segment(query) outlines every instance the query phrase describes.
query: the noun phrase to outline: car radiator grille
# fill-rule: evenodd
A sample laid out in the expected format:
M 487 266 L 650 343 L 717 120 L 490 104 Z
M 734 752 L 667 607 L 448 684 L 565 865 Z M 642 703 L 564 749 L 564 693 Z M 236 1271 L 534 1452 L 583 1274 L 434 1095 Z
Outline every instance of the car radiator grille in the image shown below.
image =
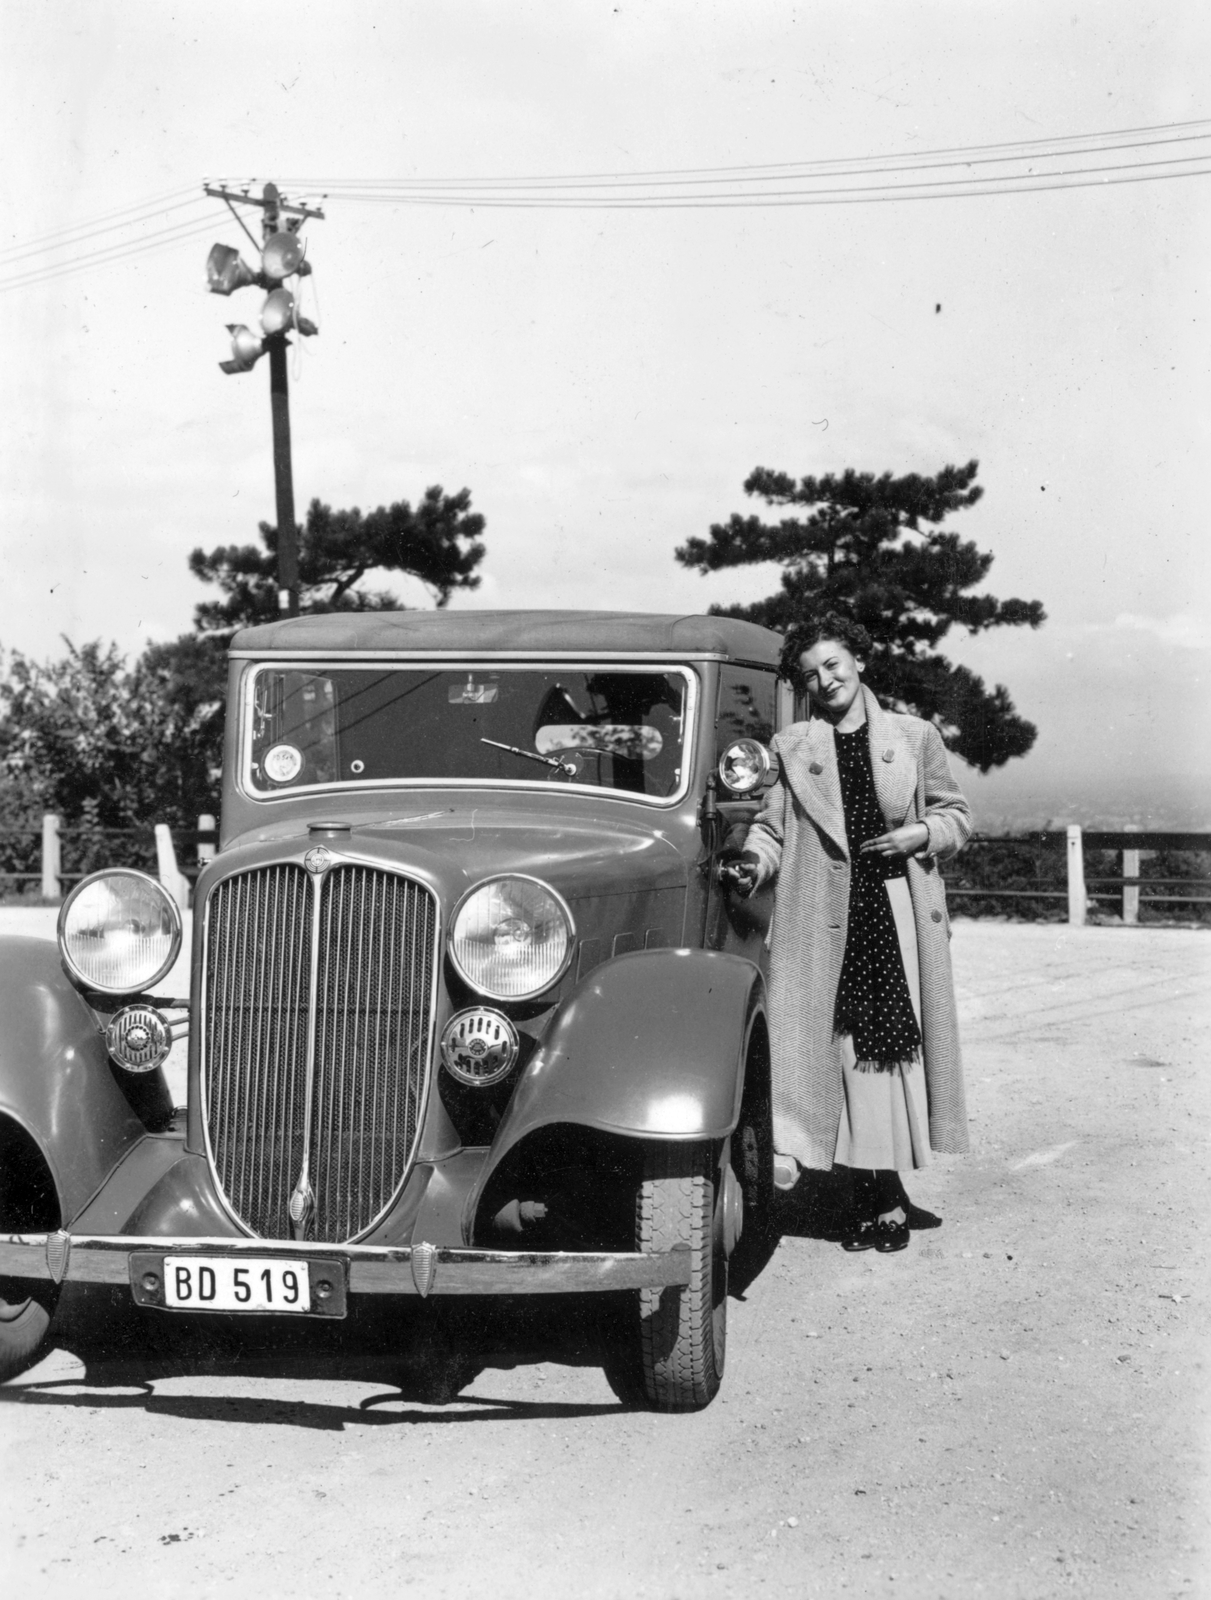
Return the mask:
M 202 1039 L 204 1110 L 213 1169 L 228 1203 L 247 1228 L 263 1237 L 343 1241 L 365 1232 L 384 1212 L 407 1172 L 415 1146 L 429 1073 L 437 910 L 431 892 L 409 879 L 361 866 L 336 866 L 313 881 L 301 867 L 285 863 L 234 876 L 218 884 L 207 902 Z M 291 1223 L 290 1200 L 305 1170 L 310 1188 L 304 1220 Z M 308 1058 L 311 1039 L 315 1041 L 308 1094 Z

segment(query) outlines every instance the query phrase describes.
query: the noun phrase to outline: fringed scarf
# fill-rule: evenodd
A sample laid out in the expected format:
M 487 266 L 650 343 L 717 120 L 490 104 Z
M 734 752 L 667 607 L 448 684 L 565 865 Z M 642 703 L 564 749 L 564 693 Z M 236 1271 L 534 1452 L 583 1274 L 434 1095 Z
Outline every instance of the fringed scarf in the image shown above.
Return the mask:
M 889 1071 L 912 1060 L 921 1045 L 921 1035 L 913 1009 L 885 879 L 906 876 L 905 858 L 858 854 L 861 843 L 889 831 L 877 800 L 870 760 L 868 727 L 864 724 L 849 734 L 834 730 L 846 833 L 851 859 L 850 896 L 847 938 L 836 1002 L 835 1026 L 838 1033 L 852 1035 L 858 1070 Z

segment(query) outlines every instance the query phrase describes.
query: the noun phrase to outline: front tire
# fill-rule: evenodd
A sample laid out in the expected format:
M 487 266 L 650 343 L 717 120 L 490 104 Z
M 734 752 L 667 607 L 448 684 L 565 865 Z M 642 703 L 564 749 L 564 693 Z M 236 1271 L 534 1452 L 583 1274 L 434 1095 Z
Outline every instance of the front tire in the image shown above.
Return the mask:
M 24 1295 L 20 1284 L 13 1280 L 0 1279 L 0 1383 L 5 1382 L 26 1370 L 37 1361 L 46 1348 L 53 1314 L 58 1297 L 58 1287 L 40 1285 L 37 1294 Z
M 25 1130 L 7 1117 L 0 1117 L 0 1233 L 49 1233 L 60 1227 L 60 1209 L 52 1177 L 39 1150 Z M 34 1364 L 47 1349 L 52 1320 L 60 1294 L 59 1284 L 0 1277 L 0 1383 L 6 1382 Z
M 691 1277 L 687 1285 L 640 1290 L 628 1297 L 621 1324 L 604 1371 L 619 1399 L 663 1412 L 694 1412 L 708 1405 L 720 1388 L 726 1354 L 727 1260 L 723 1245 L 720 1172 L 711 1147 L 662 1144 L 646 1148 L 643 1176 L 636 1195 L 635 1240 L 638 1250 L 653 1252 L 689 1246 Z

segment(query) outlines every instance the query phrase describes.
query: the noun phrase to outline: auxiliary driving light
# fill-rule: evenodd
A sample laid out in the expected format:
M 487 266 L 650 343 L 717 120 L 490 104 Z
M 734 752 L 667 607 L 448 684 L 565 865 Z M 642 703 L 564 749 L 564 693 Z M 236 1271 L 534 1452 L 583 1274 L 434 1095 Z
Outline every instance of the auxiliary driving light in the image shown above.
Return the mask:
M 124 1069 L 133 1073 L 148 1073 L 157 1069 L 169 1055 L 173 1041 L 171 1027 L 164 1017 L 152 1007 L 136 1005 L 126 1007 L 113 1017 L 106 1030 L 106 1046 L 113 1060 Z
M 443 1061 L 447 1069 L 459 1082 L 476 1087 L 484 1087 L 497 1083 L 509 1073 L 517 1059 L 519 1048 L 518 1034 L 512 1023 L 505 1015 L 491 1008 L 475 1008 L 457 1013 L 443 1029 L 440 1046 Z
M 724 786 L 733 794 L 746 795 L 751 794 L 763 784 L 771 769 L 770 755 L 764 746 L 755 740 L 746 738 L 734 742 L 727 747 L 718 763 L 718 775 Z

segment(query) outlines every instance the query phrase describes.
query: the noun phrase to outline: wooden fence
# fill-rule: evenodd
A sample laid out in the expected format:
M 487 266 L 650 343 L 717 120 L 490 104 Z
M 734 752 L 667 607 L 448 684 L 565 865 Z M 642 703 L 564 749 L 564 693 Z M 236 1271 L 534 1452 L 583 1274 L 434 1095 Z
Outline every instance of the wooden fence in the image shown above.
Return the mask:
M 64 828 L 58 815 L 44 813 L 40 829 L 0 829 L 0 847 L 9 861 L 21 861 L 23 865 L 13 870 L 0 870 L 0 884 L 38 885 L 42 901 L 57 903 L 74 883 L 102 866 L 136 866 L 154 873 L 185 909 L 188 903 L 190 882 L 216 852 L 218 835 L 214 816 L 200 815 L 196 830 L 171 830 L 165 823 L 142 829 Z
M 1141 875 L 1141 862 L 1163 852 L 1195 852 L 1211 858 L 1211 833 L 1083 830 L 1079 825 L 1064 829 L 998 837 L 976 835 L 968 849 L 944 868 L 948 898 L 953 902 L 1029 902 L 1021 910 L 1040 912 L 1065 904 L 1069 924 L 1084 925 L 1092 911 L 1115 909 L 1124 924 L 1138 924 L 1140 907 L 1171 907 L 1171 916 L 1188 907 L 1200 919 L 1211 902 L 1211 877 L 1186 872 L 1182 877 Z M 154 871 L 184 909 L 188 905 L 191 881 L 215 853 L 218 836 L 213 816 L 199 816 L 196 830 L 170 830 L 164 823 L 144 830 L 64 829 L 57 815 L 45 814 L 40 830 L 0 830 L 0 844 L 11 858 L 30 857 L 30 870 L 0 871 L 0 882 L 39 883 L 43 901 L 59 902 L 66 888 L 100 865 L 142 865 Z M 1118 856 L 1117 873 L 1089 872 L 1088 857 L 1110 852 Z M 999 882 L 980 881 L 981 855 L 997 852 Z M 1031 873 L 1005 874 L 1005 853 L 1033 865 L 1034 884 L 1021 881 Z M 79 851 L 92 857 L 85 871 L 79 869 Z M 64 870 L 65 848 L 73 869 Z
M 1211 832 L 1191 832 L 1084 829 L 1076 824 L 1063 830 L 1048 830 L 1007 837 L 975 836 L 966 852 L 944 868 L 949 900 L 1005 901 L 1065 902 L 1069 925 L 1084 925 L 1092 911 L 1116 909 L 1124 924 L 1138 924 L 1141 906 L 1190 907 L 1196 917 L 1202 918 L 1202 907 L 1211 906 L 1211 876 L 1186 872 L 1181 877 L 1141 875 L 1141 861 L 1161 853 L 1192 852 L 1211 857 Z M 995 847 L 1035 857 L 1037 886 L 979 882 L 981 847 Z M 1089 872 L 1088 857 L 1099 853 L 1112 853 L 1119 857 L 1117 873 Z

